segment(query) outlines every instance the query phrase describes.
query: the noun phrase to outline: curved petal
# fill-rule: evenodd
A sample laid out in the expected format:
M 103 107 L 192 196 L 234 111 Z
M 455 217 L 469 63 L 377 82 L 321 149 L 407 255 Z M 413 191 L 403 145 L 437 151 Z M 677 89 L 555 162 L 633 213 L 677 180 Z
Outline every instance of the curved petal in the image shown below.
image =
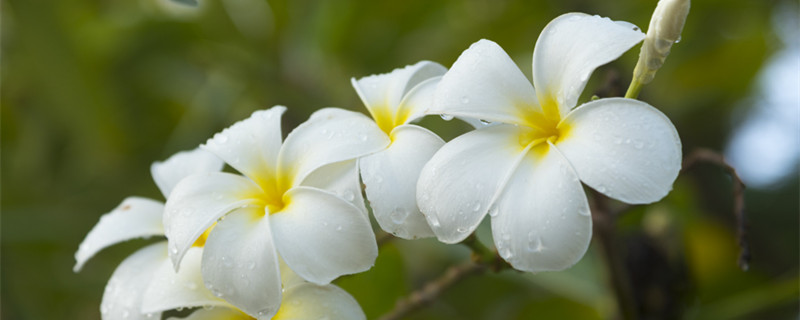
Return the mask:
M 311 172 L 303 181 L 300 185 L 321 189 L 332 192 L 357 207 L 368 217 L 368 212 L 361 191 L 361 182 L 359 179 L 358 164 L 360 160 L 356 159 L 329 164 Z
M 520 145 L 519 136 L 525 133 L 525 128 L 505 124 L 501 124 L 469 132 L 456 138 L 443 146 L 422 169 L 417 186 L 417 199 L 419 207 L 439 240 L 446 243 L 455 243 L 464 239 L 475 229 L 486 214 L 505 184 L 509 176 L 527 150 L 525 146 Z
M 264 193 L 252 181 L 238 175 L 220 172 L 196 174 L 183 179 L 172 192 L 166 204 L 163 219 L 165 233 L 169 242 L 169 255 L 177 271 L 182 257 L 204 231 L 210 227 L 222 216 L 236 208 L 252 205 L 263 206 L 263 202 L 258 198 Z
M 263 216 L 265 211 L 250 207 L 236 210 L 218 222 L 211 232 L 205 245 L 202 264 L 202 271 L 206 286 L 218 297 L 222 298 L 246 313 L 259 319 L 272 317 L 281 305 L 281 284 L 278 260 L 273 241 L 268 218 Z
M 360 163 L 362 176 L 365 186 L 365 190 L 375 217 L 382 229 L 404 239 L 412 239 L 426 237 L 430 237 L 434 235 L 425 218 L 419 210 L 416 201 L 416 189 L 420 171 L 437 150 L 444 145 L 444 141 L 433 133 L 421 127 L 413 125 L 404 125 L 396 128 L 392 133 L 393 142 L 386 150 L 361 158 Z
M 396 69 L 389 73 L 368 76 L 357 79 L 352 78 L 351 82 L 354 88 L 374 119 L 382 129 L 389 133 L 396 122 L 393 121 L 401 102 L 409 91 L 423 81 L 430 78 L 442 75 L 448 70 L 439 64 L 431 61 L 421 61 L 415 64 Z
M 373 265 L 378 253 L 374 235 L 369 221 L 358 208 L 336 196 L 318 189 L 306 187 L 297 187 L 288 191 L 289 202 L 285 209 L 269 216 L 276 246 L 280 255 L 291 269 L 306 280 L 319 284 L 325 284 L 342 275 L 365 271 Z
M 158 262 L 158 266 L 153 275 L 152 279 L 146 289 L 142 303 L 142 310 L 147 313 L 160 312 L 180 308 L 226 306 L 230 305 L 223 300 L 216 297 L 205 287 L 201 273 L 201 263 L 204 249 L 199 247 L 192 247 L 187 252 L 182 262 L 182 268 L 176 272 L 167 256 L 165 250 Z
M 585 253 L 591 240 L 592 228 L 592 221 L 586 196 L 576 174 L 566 159 L 554 148 L 542 143 L 529 152 L 514 173 L 492 211 L 492 228 L 494 241 L 500 255 L 517 270 L 535 272 L 561 270 L 574 265 Z
M 223 161 L 212 153 L 199 148 L 189 151 L 178 152 L 163 162 L 154 162 L 151 166 L 151 173 L 154 180 L 166 200 L 174 186 L 184 178 L 195 173 L 220 171 L 224 165 Z
M 285 190 L 298 185 L 314 170 L 324 165 L 345 160 L 352 159 L 384 149 L 389 144 L 390 140 L 372 120 L 360 113 L 334 108 L 327 108 L 316 111 L 305 123 L 300 125 L 288 135 L 279 155 L 279 171 L 282 175 L 279 183 Z
M 223 308 L 216 307 L 208 309 L 198 309 L 188 316 L 184 318 L 171 317 L 167 320 L 218 320 L 222 319 L 229 320 L 251 320 L 252 318 L 248 315 L 234 308 Z
M 366 316 L 356 300 L 350 294 L 338 287 L 333 285 L 320 286 L 309 283 L 305 283 L 287 290 L 283 305 L 273 320 L 295 320 L 318 319 L 345 320 L 353 320 L 366 319 Z
M 644 39 L 645 35 L 640 30 L 628 22 L 615 22 L 609 19 L 578 13 L 569 13 L 557 17 L 544 28 L 536 43 L 533 56 L 533 82 L 537 91 L 538 99 L 546 115 L 552 119 L 561 119 L 574 107 L 592 72 L 598 67 L 616 59 L 636 44 Z
M 433 98 L 442 76 L 436 76 L 428 79 L 420 83 L 409 91 L 400 104 L 397 111 L 397 120 L 395 124 L 398 126 L 403 124 L 407 124 L 426 115 L 427 113 L 433 105 Z
M 681 142 L 676 130 L 668 118 L 658 110 L 641 101 L 621 98 L 609 98 L 592 101 L 577 108 L 567 116 L 559 126 L 566 128 L 566 136 L 557 142 L 556 146 L 566 157 L 578 173 L 581 180 L 594 189 L 608 196 L 628 203 L 639 204 L 655 202 L 663 198 L 671 189 L 681 167 Z
M 105 288 L 100 308 L 102 319 L 107 320 L 123 319 L 127 320 L 152 319 L 161 317 L 159 313 L 148 314 L 141 311 L 142 298 L 147 287 L 150 282 L 154 272 L 159 265 L 159 261 L 166 259 L 166 242 L 161 242 L 146 247 L 137 251 L 124 260 L 114 271 Z
M 275 187 L 273 181 L 276 176 L 277 160 L 278 154 L 281 147 L 281 117 L 287 107 L 276 106 L 267 110 L 256 111 L 248 118 L 238 122 L 221 132 L 216 134 L 201 147 L 214 153 L 232 167 L 258 184 L 267 192 L 271 192 Z
M 541 110 L 536 99 L 536 94 L 531 84 L 503 49 L 494 42 L 483 39 L 473 44 L 463 52 L 439 83 L 434 96 L 433 106 L 428 113 L 467 117 L 490 121 L 525 125 L 529 125 L 529 119 L 534 118 Z
M 100 220 L 86 236 L 75 255 L 76 263 L 72 271 L 79 272 L 84 263 L 98 252 L 107 247 L 130 239 L 143 238 L 164 234 L 161 220 L 164 209 L 164 205 L 160 202 L 149 199 L 137 197 L 129 197 L 113 210 L 102 216 Z

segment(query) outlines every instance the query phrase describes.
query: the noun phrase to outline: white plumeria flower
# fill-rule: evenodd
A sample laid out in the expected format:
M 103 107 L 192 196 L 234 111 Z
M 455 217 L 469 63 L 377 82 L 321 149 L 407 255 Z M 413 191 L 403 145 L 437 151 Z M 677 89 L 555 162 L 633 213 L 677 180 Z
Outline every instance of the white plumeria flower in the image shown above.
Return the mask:
M 432 112 L 502 123 L 467 133 L 447 143 L 425 166 L 420 176 L 417 193 L 419 205 L 439 240 L 446 243 L 455 243 L 464 239 L 473 231 L 488 212 L 491 216 L 494 241 L 500 255 L 516 269 L 533 272 L 564 269 L 576 263 L 584 254 L 591 238 L 592 226 L 588 203 L 580 181 L 610 197 L 632 204 L 650 203 L 663 198 L 670 190 L 680 168 L 681 146 L 677 132 L 667 117 L 644 102 L 620 98 L 598 99 L 573 109 L 593 69 L 616 58 L 644 38 L 634 25 L 579 13 L 569 13 L 556 18 L 545 27 L 537 41 L 533 56 L 533 87 L 508 56 L 496 43 L 486 40 L 477 41 L 461 55 L 439 83 Z
M 166 204 L 164 224 L 170 247 L 169 254 L 177 270 L 184 255 L 194 244 L 204 244 L 202 272 L 206 287 L 249 315 L 269 319 L 277 310 L 282 297 L 278 264 L 279 255 L 292 270 L 310 282 L 323 285 L 342 275 L 365 271 L 373 265 L 378 252 L 372 229 L 360 196 L 355 158 L 384 149 L 389 142 L 365 115 L 333 108 L 319 110 L 282 140 L 280 123 L 285 107 L 278 106 L 267 110 L 257 111 L 249 118 L 239 122 L 217 134 L 201 147 L 214 153 L 242 174 L 211 173 L 189 176 L 176 186 Z
M 416 186 L 419 173 L 423 166 L 444 143 L 437 135 L 426 129 L 409 123 L 425 115 L 430 105 L 435 86 L 446 71 L 444 67 L 434 62 L 422 61 L 416 64 L 384 74 L 375 75 L 351 80 L 353 86 L 380 129 L 377 133 L 384 139 L 390 139 L 391 143 L 385 150 L 363 157 L 359 161 L 366 194 L 378 223 L 382 229 L 396 236 L 407 239 L 430 237 L 434 235 L 417 206 L 416 201 Z
M 160 265 L 171 266 L 167 256 L 167 243 L 165 241 L 147 247 L 138 251 L 122 262 L 114 272 L 105 289 L 101 306 L 102 319 L 160 319 L 160 312 L 165 309 L 144 312 L 142 308 L 143 297 L 154 274 Z M 99 222 L 88 234 L 75 254 L 76 262 L 73 271 L 78 272 L 87 260 L 106 247 L 131 239 L 155 236 L 163 236 L 162 217 L 164 205 L 159 201 L 138 197 L 129 197 L 112 211 L 102 216 Z M 176 183 L 186 176 L 194 173 L 220 171 L 224 163 L 211 153 L 198 149 L 193 151 L 177 153 L 164 162 L 156 162 L 151 167 L 151 173 L 162 194 L 167 197 Z M 180 303 L 185 306 L 201 306 L 196 305 Z

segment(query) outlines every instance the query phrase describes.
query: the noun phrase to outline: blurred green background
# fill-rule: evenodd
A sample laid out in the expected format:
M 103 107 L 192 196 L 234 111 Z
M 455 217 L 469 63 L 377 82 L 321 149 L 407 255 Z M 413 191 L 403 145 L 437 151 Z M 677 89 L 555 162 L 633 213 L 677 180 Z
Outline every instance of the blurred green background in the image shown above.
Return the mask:
M 426 59 L 448 66 L 473 42 L 484 37 L 499 42 L 530 78 L 530 59 L 537 35 L 550 20 L 565 12 L 578 11 L 629 21 L 645 29 L 657 1 L 581 0 L 429 1 L 318 1 L 204 0 L 196 10 L 162 0 L 2 0 L 1 134 L 2 176 L 1 318 L 6 319 L 97 319 L 104 285 L 119 261 L 152 240 L 134 240 L 99 253 L 79 274 L 72 273 L 73 255 L 84 236 L 100 218 L 130 194 L 162 199 L 149 174 L 149 164 L 181 150 L 192 149 L 216 132 L 258 109 L 281 104 L 290 107 L 283 125 L 290 130 L 317 108 L 335 106 L 365 112 L 348 79 L 387 71 Z M 749 185 L 745 194 L 753 259 L 750 270 L 745 273 L 736 266 L 738 249 L 732 212 L 731 181 L 718 166 L 700 166 L 678 177 L 673 193 L 657 204 L 635 208 L 618 221 L 621 243 L 640 303 L 656 318 L 717 319 L 798 319 L 798 211 L 798 108 L 800 54 L 797 1 L 739 0 L 694 1 L 683 36 L 652 83 L 644 87 L 640 98 L 665 112 L 679 129 L 685 154 L 699 146 L 727 153 Z M 616 311 L 605 265 L 595 240 L 581 263 L 564 272 L 535 274 L 508 271 L 469 278 L 414 315 L 411 319 L 483 319 L 612 318 Z M 376 266 L 368 272 L 336 281 L 355 296 L 371 319 L 391 309 L 397 299 L 442 273 L 448 266 L 469 260 L 467 248 L 426 240 L 414 241 L 394 240 L 382 247 Z M 586 94 L 617 95 L 627 86 L 639 47 L 594 73 Z M 422 122 L 449 140 L 466 128 L 463 124 L 433 117 Z M 478 231 L 489 242 L 485 224 Z

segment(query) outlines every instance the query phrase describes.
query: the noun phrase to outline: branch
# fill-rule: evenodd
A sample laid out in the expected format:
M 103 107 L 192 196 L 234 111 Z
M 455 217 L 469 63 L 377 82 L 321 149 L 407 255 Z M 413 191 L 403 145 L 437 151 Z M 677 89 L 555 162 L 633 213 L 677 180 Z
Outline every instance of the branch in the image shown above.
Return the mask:
M 405 299 L 398 301 L 394 309 L 378 319 L 382 320 L 388 320 L 401 319 L 416 310 L 433 302 L 446 290 L 461 280 L 473 274 L 484 273 L 487 269 L 485 265 L 470 262 L 462 265 L 450 267 L 443 276 L 425 285 L 423 288 L 412 293 Z
M 722 155 L 712 150 L 703 148 L 698 148 L 684 158 L 682 172 L 687 171 L 700 163 L 706 163 L 715 165 L 723 169 L 731 178 L 733 183 L 732 190 L 734 200 L 733 207 L 733 213 L 736 220 L 738 243 L 740 247 L 740 253 L 738 263 L 741 269 L 745 271 L 749 270 L 749 265 L 751 258 L 749 243 L 747 239 L 747 223 L 744 206 L 744 193 L 745 185 L 738 175 L 736 171 L 725 159 Z
M 637 310 L 636 303 L 630 283 L 623 255 L 618 249 L 618 240 L 616 236 L 615 223 L 616 214 L 611 212 L 608 208 L 606 202 L 608 198 L 591 189 L 592 196 L 590 206 L 592 212 L 593 224 L 596 238 L 600 243 L 607 262 L 612 288 L 616 296 L 616 300 L 620 315 L 622 319 L 637 319 Z

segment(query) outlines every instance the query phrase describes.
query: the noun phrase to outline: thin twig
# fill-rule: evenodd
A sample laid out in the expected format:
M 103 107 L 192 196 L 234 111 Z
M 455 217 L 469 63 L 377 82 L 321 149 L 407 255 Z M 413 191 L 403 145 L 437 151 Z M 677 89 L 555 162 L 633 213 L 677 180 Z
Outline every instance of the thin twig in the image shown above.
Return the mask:
M 394 309 L 378 319 L 382 320 L 389 320 L 400 319 L 414 311 L 433 302 L 446 290 L 463 279 L 473 274 L 484 273 L 487 269 L 486 265 L 469 262 L 465 264 L 451 267 L 447 270 L 443 276 L 425 285 L 423 288 L 412 293 L 405 299 L 398 301 Z
M 618 249 L 618 240 L 616 236 L 615 221 L 615 217 L 609 210 L 606 202 L 608 198 L 593 190 L 590 205 L 592 213 L 594 232 L 595 236 L 600 243 L 607 262 L 612 288 L 616 296 L 616 300 L 621 318 L 626 320 L 637 319 L 637 314 L 636 303 L 630 283 L 623 255 Z
M 699 163 L 706 163 L 715 165 L 720 167 L 730 175 L 733 183 L 733 213 L 736 220 L 738 243 L 740 247 L 740 254 L 738 260 L 738 264 L 743 271 L 748 271 L 751 258 L 749 243 L 747 239 L 747 222 L 745 213 L 744 196 L 745 185 L 738 175 L 736 171 L 725 159 L 722 155 L 712 150 L 703 148 L 698 148 L 684 158 L 682 172 L 687 171 Z

